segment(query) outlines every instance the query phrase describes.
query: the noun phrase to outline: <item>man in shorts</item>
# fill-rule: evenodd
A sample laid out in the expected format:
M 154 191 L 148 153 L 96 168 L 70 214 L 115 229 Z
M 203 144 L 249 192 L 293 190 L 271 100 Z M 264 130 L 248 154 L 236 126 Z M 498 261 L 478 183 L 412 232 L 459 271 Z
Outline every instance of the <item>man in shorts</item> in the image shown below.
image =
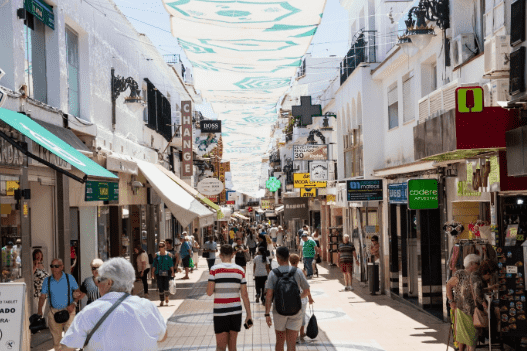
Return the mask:
M 273 297 L 274 289 L 279 279 L 272 270 L 268 277 L 265 288 L 267 289 L 265 312 L 266 322 L 270 328 L 274 321 L 276 337 L 276 351 L 284 351 L 284 343 L 287 343 L 287 351 L 296 351 L 296 342 L 299 331 L 301 327 L 304 314 L 301 308 L 296 315 L 290 316 L 280 315 L 277 311 L 276 306 L 273 307 L 273 320 L 271 320 L 270 313 Z M 276 249 L 276 258 L 279 265 L 278 269 L 283 274 L 289 273 L 292 268 L 289 264 L 289 251 L 287 247 L 283 246 Z M 297 269 L 294 276 L 296 282 L 302 292 L 300 297 L 303 298 L 310 296 L 310 286 L 301 270 Z
M 250 305 L 247 288 L 247 284 L 244 270 L 239 266 L 231 262 L 234 255 L 234 251 L 231 245 L 226 244 L 221 246 L 220 251 L 220 255 L 221 263 L 214 265 L 210 270 L 207 289 L 207 295 L 211 297 L 214 293 L 214 302 L 213 317 L 217 346 L 216 350 L 225 351 L 228 345 L 229 350 L 236 350 L 237 336 L 241 329 L 242 317 L 242 310 L 241 301 L 242 299 L 246 312 L 246 317 L 245 322 L 248 326 L 252 325 Z
M 355 261 L 358 265 L 359 263 L 354 245 L 350 242 L 350 238 L 348 234 L 343 234 L 343 243 L 339 245 L 338 252 L 338 265 L 341 269 L 343 273 L 344 277 L 345 287 L 342 291 L 353 291 L 352 282 L 353 262 Z
M 180 247 L 180 256 L 183 266 L 185 270 L 185 275 L 182 279 L 189 279 L 190 261 L 191 256 L 192 258 L 192 249 L 189 242 L 187 240 L 187 232 L 183 232 L 181 237 L 181 241 L 182 243 Z

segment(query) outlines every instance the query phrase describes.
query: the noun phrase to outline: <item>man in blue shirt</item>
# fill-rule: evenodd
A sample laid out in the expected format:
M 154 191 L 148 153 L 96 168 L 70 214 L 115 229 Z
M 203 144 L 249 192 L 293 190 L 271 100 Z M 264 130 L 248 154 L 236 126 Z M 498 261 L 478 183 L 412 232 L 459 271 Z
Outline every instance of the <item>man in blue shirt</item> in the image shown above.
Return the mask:
M 63 272 L 64 267 L 62 259 L 54 259 L 51 264 L 52 276 L 46 277 L 43 281 L 41 295 L 39 299 L 38 310 L 38 315 L 42 315 L 43 306 L 48 296 L 51 307 L 47 317 L 50 330 L 53 340 L 55 350 L 59 349 L 62 336 L 62 331 L 66 332 L 72 323 L 75 316 L 75 310 L 80 292 L 79 288 L 75 279 L 72 275 Z M 59 324 L 54 321 L 54 314 L 62 310 L 67 310 L 70 315 L 69 319 L 65 323 Z M 69 284 L 69 292 L 68 289 L 68 282 Z
M 189 243 L 186 238 L 187 232 L 183 232 L 181 238 L 181 242 L 182 242 L 180 250 L 180 256 L 183 266 L 185 270 L 185 275 L 182 279 L 189 279 L 190 258 L 192 257 L 192 249 Z

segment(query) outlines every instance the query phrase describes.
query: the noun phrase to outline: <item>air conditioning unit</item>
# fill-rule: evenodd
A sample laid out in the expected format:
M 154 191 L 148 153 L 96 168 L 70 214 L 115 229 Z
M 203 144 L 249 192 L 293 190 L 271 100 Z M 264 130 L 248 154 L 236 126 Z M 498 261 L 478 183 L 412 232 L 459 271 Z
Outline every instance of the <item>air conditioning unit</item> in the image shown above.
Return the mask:
M 489 107 L 487 106 L 492 106 L 492 99 L 491 92 L 492 88 L 491 85 L 493 85 L 489 82 L 481 85 L 483 90 L 484 102 L 484 106 Z
M 476 54 L 477 54 L 477 49 L 475 41 L 474 33 L 464 33 L 466 34 L 461 34 L 454 38 L 451 43 L 452 47 L 452 58 L 453 66 L 455 67 L 460 65 Z
M 509 101 L 509 81 L 506 79 L 496 79 L 482 85 L 484 93 L 484 105 L 487 107 L 499 107 L 498 101 Z
M 484 71 L 486 75 L 487 75 L 499 72 L 510 71 L 510 65 L 509 63 L 510 59 L 510 35 L 502 35 L 500 36 L 493 36 L 486 40 L 485 39 L 484 62 Z

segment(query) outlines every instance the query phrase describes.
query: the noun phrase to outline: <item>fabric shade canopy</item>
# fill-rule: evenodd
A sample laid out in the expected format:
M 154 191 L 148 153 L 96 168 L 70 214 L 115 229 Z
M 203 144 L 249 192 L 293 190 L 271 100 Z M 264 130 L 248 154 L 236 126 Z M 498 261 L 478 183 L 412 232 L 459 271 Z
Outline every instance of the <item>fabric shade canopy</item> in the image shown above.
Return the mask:
M 200 218 L 200 226 L 202 221 L 211 221 L 205 217 L 211 217 L 213 223 L 215 214 L 204 206 L 200 201 L 196 199 L 184 189 L 170 178 L 156 165 L 144 161 L 136 160 L 137 164 L 140 170 L 157 193 L 162 199 L 165 204 L 184 228 L 197 218 Z
M 270 126 L 277 120 L 278 112 L 276 108 L 279 98 L 289 89 L 291 80 L 302 61 L 321 20 L 326 0 L 292 0 L 274 1 L 252 0 L 162 0 L 167 11 L 171 17 L 171 29 L 193 66 L 193 73 L 197 87 L 223 120 L 222 135 L 225 150 L 223 157 L 231 161 L 234 189 L 247 194 L 258 193 L 259 182 L 254 175 L 259 173 L 262 155 L 267 151 L 270 141 Z
M 42 126 L 25 115 L 4 108 L 0 108 L 0 119 L 4 122 L 61 159 L 67 162 L 88 176 L 117 179 L 119 178 L 114 174 L 87 157 L 63 140 L 52 133 Z
M 236 212 L 231 216 L 244 220 L 249 220 L 251 219 L 245 216 L 240 214 L 241 213 Z

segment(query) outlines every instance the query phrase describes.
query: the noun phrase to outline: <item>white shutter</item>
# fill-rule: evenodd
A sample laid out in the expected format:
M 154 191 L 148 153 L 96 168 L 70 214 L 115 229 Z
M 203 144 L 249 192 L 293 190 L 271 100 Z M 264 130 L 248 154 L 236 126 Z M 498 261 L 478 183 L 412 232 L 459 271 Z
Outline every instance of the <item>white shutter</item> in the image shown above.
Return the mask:
M 389 106 L 398 101 L 398 97 L 397 84 L 396 86 L 392 88 L 392 89 L 388 91 L 388 106 Z
M 403 123 L 405 123 L 411 121 L 415 119 L 414 108 L 414 103 L 412 100 L 412 77 L 409 77 L 403 84 Z

